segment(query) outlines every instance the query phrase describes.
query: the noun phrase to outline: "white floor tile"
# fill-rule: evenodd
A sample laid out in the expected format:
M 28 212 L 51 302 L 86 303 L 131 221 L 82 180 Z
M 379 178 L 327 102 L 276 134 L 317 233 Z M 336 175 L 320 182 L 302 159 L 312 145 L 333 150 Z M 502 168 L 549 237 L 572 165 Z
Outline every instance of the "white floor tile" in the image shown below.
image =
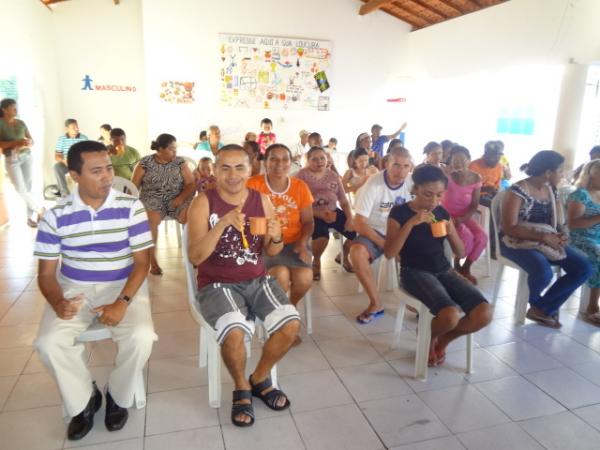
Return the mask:
M 475 384 L 474 386 L 513 420 L 517 421 L 545 415 L 551 415 L 565 410 L 565 408 L 529 381 L 520 376 L 517 376 Z
M 431 409 L 420 399 L 415 394 L 359 403 L 361 408 L 371 424 L 385 444 L 389 447 L 450 435 L 448 428 L 439 420 Z
M 160 434 L 174 431 L 219 425 L 217 411 L 208 405 L 208 391 L 206 387 L 196 388 L 162 392 L 148 395 L 146 418 L 146 435 Z
M 473 360 L 473 369 L 471 374 L 465 374 L 465 378 L 472 383 L 502 378 L 517 375 L 515 371 L 506 364 L 485 349 L 479 348 L 474 348 L 472 356 Z M 466 359 L 466 349 L 454 352 L 450 352 L 446 354 L 446 365 L 453 368 L 457 371 L 465 371 L 467 362 Z
M 524 375 L 530 380 L 544 391 L 569 409 L 600 403 L 600 388 L 570 369 L 566 368 L 561 368 Z
M 312 337 L 315 341 L 327 339 L 348 338 L 357 336 L 361 336 L 358 330 L 350 323 L 346 317 L 342 316 L 326 316 L 322 317 L 313 317 L 313 332 Z
M 452 387 L 440 390 L 424 392 L 418 394 L 421 399 L 431 408 L 445 425 L 454 433 L 464 432 L 508 422 L 509 418 L 472 386 L 468 385 L 464 386 Z
M 544 448 L 514 422 L 493 427 L 459 434 L 456 436 L 468 450 L 540 450 Z
M 294 414 L 294 419 L 304 442 L 308 450 L 330 450 L 334 449 L 355 450 L 379 450 L 385 447 L 374 432 L 356 405 L 353 404 Z
M 320 349 L 332 367 L 337 368 L 380 362 L 385 361 L 365 337 L 353 337 L 351 338 L 346 338 L 326 340 L 319 340 L 317 344 Z
M 203 386 L 208 384 L 207 368 L 200 369 L 198 366 L 198 357 L 181 357 L 179 358 L 150 360 L 149 365 L 148 392 L 152 393 L 162 391 Z
M 19 377 L 16 375 L 11 376 L 4 376 L 0 377 L 0 410 L 1 412 L 8 398 Z
M 408 444 L 396 447 L 390 448 L 390 450 L 437 450 L 441 449 L 448 450 L 464 450 L 465 448 L 456 437 L 452 436 L 442 438 L 434 439 L 421 442 Z
M 414 378 L 414 359 L 401 359 L 388 362 L 400 376 L 402 376 L 412 389 L 416 392 L 422 392 L 432 390 L 440 389 L 452 386 L 467 384 L 464 372 L 460 372 L 446 366 L 430 367 L 428 371 L 428 375 L 426 381 L 418 380 Z
M 291 348 L 285 356 L 277 363 L 278 372 L 280 376 L 301 373 L 325 370 L 330 368 L 330 364 L 324 356 L 319 348 L 310 338 L 305 338 L 300 345 Z
M 474 339 L 477 344 L 483 347 L 503 344 L 511 342 L 516 342 L 522 340 L 520 338 L 506 329 L 492 322 L 474 335 Z
M 357 402 L 385 398 L 402 395 L 412 394 L 413 392 L 407 383 L 394 371 L 389 364 L 384 362 L 336 369 L 336 371 L 343 383 Z
M 144 441 L 141 437 L 137 439 L 123 440 L 124 441 L 112 442 L 100 443 L 100 444 L 78 447 L 82 450 L 144 450 Z
M 587 347 L 565 335 L 552 335 L 541 339 L 534 340 L 530 340 L 529 343 L 550 356 L 567 366 L 592 362 L 600 362 L 600 355 Z
M 581 375 L 588 380 L 599 386 L 600 386 L 600 362 L 595 361 L 588 363 L 570 366 L 571 369 Z
M 590 406 L 581 408 L 573 410 L 572 412 L 589 424 L 598 430 L 600 430 L 600 404 Z
M 522 374 L 555 368 L 562 367 L 561 363 L 526 342 L 520 342 L 504 344 L 496 346 L 486 347 L 487 350 L 510 366 L 518 372 Z
M 3 412 L 0 416 L 0 436 L 2 436 L 2 450 L 47 450 L 62 449 L 66 434 L 66 425 L 62 419 L 61 407 L 47 407 L 42 408 L 8 412 Z
M 38 373 L 36 374 L 22 375 L 17 382 L 4 407 L 5 411 L 25 409 L 61 405 L 61 398 L 57 386 L 53 378 L 47 373 Z
M 21 348 L 3 349 L 0 350 L 0 376 L 4 376 L 17 375 L 21 374 L 25 367 L 33 352 L 32 348 L 26 347 Z
M 303 442 L 291 416 L 287 415 L 285 416 L 268 418 L 257 420 L 251 428 L 240 428 L 233 425 L 224 425 L 222 428 L 225 447 L 229 450 L 264 450 L 270 448 L 274 448 L 284 450 L 300 450 L 304 449 Z
M 596 430 L 571 412 L 565 412 L 550 416 L 546 416 L 525 421 L 520 424 L 523 429 L 534 438 L 543 446 L 548 449 L 557 450 L 596 450 L 600 441 L 600 432 Z
M 223 440 L 220 427 L 209 427 L 203 428 L 150 436 L 145 438 L 145 450 L 197 450 L 201 447 L 204 450 L 224 450 Z
M 290 375 L 280 377 L 280 383 L 282 388 L 290 398 L 291 404 L 291 410 L 294 415 L 299 412 L 312 410 L 347 404 L 353 402 L 352 398 L 336 374 L 331 370 Z
M 38 325 L 34 324 L 28 325 L 6 326 L 0 328 L 0 349 L 3 349 L 19 347 L 31 347 L 36 336 L 37 335 Z

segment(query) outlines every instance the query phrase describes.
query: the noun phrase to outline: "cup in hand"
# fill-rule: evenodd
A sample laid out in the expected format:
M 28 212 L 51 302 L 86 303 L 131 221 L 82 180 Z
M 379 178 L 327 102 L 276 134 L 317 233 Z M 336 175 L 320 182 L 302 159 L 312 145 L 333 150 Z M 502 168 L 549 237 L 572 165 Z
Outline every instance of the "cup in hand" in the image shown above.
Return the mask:
M 447 235 L 447 230 L 446 221 L 441 220 L 443 221 L 433 222 L 430 224 L 433 237 L 439 238 L 444 237 Z
M 250 232 L 252 235 L 261 236 L 265 235 L 267 231 L 267 217 L 249 217 L 250 225 Z

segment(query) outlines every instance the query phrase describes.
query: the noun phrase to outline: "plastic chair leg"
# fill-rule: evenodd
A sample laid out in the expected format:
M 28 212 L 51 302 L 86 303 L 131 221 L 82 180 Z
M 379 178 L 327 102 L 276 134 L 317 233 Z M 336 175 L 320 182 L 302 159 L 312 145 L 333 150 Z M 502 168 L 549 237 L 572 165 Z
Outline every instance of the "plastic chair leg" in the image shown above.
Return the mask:
M 199 336 L 199 359 L 198 364 L 200 368 L 206 367 L 208 363 L 208 347 L 210 338 L 207 333 L 204 327 L 201 325 Z
M 428 364 L 429 350 L 431 342 L 431 323 L 432 317 L 428 310 L 423 306 L 419 311 L 418 331 L 417 340 L 417 346 L 415 362 L 415 370 L 414 375 L 416 379 L 425 380 L 427 379 Z
M 181 248 L 182 246 L 181 228 L 181 224 L 179 222 L 175 221 L 174 221 L 176 229 L 176 232 L 178 244 L 178 248 Z
M 472 367 L 473 365 L 473 343 L 472 334 L 468 334 L 466 337 L 467 341 L 466 356 L 467 360 L 466 361 L 466 373 L 469 374 L 473 373 Z
M 398 310 L 396 318 L 391 348 L 396 348 L 399 346 L 402 327 L 406 306 L 404 301 L 401 299 L 398 305 Z
M 208 345 L 208 359 L 209 403 L 212 408 L 219 408 L 221 405 L 221 361 L 220 348 L 218 344 L 214 339 Z
M 493 290 L 491 306 L 494 307 L 497 301 L 497 298 L 505 266 L 500 262 L 499 262 L 495 280 L 494 283 L 494 288 Z
M 304 297 L 303 300 L 304 301 L 305 317 L 306 324 L 307 334 L 312 334 L 312 300 L 310 292 L 307 292 Z
M 579 312 L 584 313 L 588 312 L 587 311 L 588 306 L 590 297 L 590 289 L 586 282 L 585 284 L 581 285 L 580 296 Z
M 515 311 L 514 313 L 515 317 L 515 322 L 518 324 L 524 324 L 528 304 L 529 292 L 527 280 L 527 273 L 521 270 L 520 269 L 517 287 L 517 293 Z

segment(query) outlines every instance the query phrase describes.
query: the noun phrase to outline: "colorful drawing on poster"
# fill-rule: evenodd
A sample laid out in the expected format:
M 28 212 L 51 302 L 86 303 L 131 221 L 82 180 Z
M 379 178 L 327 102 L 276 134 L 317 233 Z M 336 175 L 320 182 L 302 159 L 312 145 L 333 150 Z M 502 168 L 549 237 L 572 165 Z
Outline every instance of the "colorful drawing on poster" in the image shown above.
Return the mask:
M 194 90 L 195 82 L 165 81 L 160 84 L 160 98 L 164 101 L 169 103 L 186 104 L 194 103 L 195 100 L 194 95 Z M 226 83 L 231 84 L 231 77 L 228 77 Z
M 269 109 L 309 109 L 328 112 L 330 106 L 331 88 L 327 75 L 331 65 L 331 45 L 329 41 L 324 41 L 278 37 L 219 34 L 219 47 L 221 90 L 221 105 L 233 107 Z M 327 90 L 328 96 L 321 94 Z

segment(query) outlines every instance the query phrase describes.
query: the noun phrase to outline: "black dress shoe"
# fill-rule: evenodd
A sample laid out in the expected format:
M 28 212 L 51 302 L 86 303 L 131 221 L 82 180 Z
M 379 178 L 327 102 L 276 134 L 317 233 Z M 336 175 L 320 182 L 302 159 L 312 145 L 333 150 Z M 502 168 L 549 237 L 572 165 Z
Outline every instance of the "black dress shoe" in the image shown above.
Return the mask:
M 93 387 L 94 391 L 85 409 L 80 413 L 72 418 L 69 424 L 67 436 L 69 440 L 79 440 L 86 436 L 93 426 L 93 422 L 94 414 L 100 409 L 102 402 L 102 395 L 97 387 L 95 382 L 93 382 Z
M 105 425 L 108 431 L 116 431 L 122 429 L 126 423 L 128 419 L 128 412 L 126 408 L 123 408 L 116 404 L 108 390 L 107 389 L 106 396 L 106 406 Z

